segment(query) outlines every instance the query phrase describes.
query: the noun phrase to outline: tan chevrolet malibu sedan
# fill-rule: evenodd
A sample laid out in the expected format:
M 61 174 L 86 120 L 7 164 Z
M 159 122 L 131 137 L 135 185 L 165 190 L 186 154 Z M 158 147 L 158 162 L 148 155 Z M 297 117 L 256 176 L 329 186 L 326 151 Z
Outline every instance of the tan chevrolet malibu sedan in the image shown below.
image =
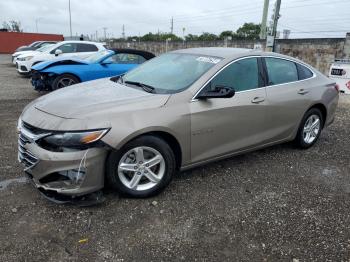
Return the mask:
M 338 100 L 338 91 L 335 83 L 310 66 L 296 59 L 274 53 L 268 53 L 246 49 L 216 48 L 199 48 L 175 51 L 157 57 L 122 76 L 93 81 L 64 88 L 39 98 L 25 108 L 18 122 L 19 140 L 19 161 L 24 164 L 26 173 L 35 186 L 45 195 L 55 199 L 61 196 L 76 198 L 98 191 L 105 186 L 110 186 L 123 195 L 134 197 L 147 197 L 157 194 L 168 185 L 176 172 L 242 153 L 293 140 L 301 148 L 310 148 L 318 139 L 322 130 L 333 122 Z

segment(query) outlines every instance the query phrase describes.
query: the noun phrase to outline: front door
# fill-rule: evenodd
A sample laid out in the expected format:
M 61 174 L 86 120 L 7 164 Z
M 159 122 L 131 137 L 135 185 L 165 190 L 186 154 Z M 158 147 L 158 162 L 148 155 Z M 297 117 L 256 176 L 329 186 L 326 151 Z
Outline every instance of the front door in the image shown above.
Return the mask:
M 202 161 L 214 157 L 243 150 L 263 144 L 267 137 L 265 121 L 266 119 L 266 92 L 262 75 L 259 73 L 261 68 L 260 58 L 253 57 L 238 60 L 225 68 L 216 76 L 211 81 L 205 88 L 215 88 L 215 86 L 223 86 L 233 88 L 237 93 L 231 98 L 218 98 L 192 101 L 190 106 L 191 110 L 191 157 L 193 162 Z

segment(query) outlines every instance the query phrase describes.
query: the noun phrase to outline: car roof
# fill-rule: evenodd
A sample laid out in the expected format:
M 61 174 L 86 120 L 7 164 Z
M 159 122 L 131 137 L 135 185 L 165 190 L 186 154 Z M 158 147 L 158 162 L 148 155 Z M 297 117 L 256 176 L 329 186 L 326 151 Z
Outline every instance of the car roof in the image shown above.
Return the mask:
M 194 48 L 184 49 L 173 51 L 175 53 L 183 53 L 200 55 L 213 56 L 225 58 L 229 58 L 238 56 L 242 56 L 249 55 L 252 53 L 256 53 L 256 50 L 252 49 L 240 48 L 235 48 L 215 47 L 206 47 L 202 48 Z
M 173 53 L 194 54 L 197 55 L 209 56 L 220 57 L 226 60 L 230 60 L 242 57 L 249 56 L 266 56 L 292 60 L 299 63 L 305 64 L 306 63 L 296 58 L 291 57 L 281 54 L 273 52 L 267 52 L 255 49 L 237 48 L 214 47 L 206 47 L 202 48 L 195 48 L 183 49 L 170 52 Z
M 143 57 L 148 60 L 153 58 L 156 56 L 153 53 L 141 50 L 131 49 L 118 49 L 111 48 L 113 49 L 108 49 L 114 51 L 116 53 L 125 53 L 139 55 Z
M 97 42 L 87 41 L 71 40 L 67 40 L 69 41 L 64 41 L 58 42 L 62 44 L 63 43 L 79 43 L 92 44 L 99 45 L 103 45 L 103 43 Z

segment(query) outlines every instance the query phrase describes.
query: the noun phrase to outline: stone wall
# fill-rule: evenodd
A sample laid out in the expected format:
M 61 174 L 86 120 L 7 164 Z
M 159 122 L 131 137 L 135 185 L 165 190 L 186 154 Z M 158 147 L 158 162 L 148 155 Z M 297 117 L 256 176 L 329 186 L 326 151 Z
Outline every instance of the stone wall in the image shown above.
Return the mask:
M 313 66 L 322 72 L 328 75 L 329 68 L 334 59 L 339 58 L 350 58 L 350 33 L 348 33 L 346 38 L 328 38 L 306 39 L 278 39 L 276 45 L 276 52 L 298 58 Z M 253 48 L 259 45 L 264 47 L 264 43 L 259 41 L 243 40 L 235 40 L 231 41 L 207 41 L 175 42 L 171 41 L 167 43 L 163 42 L 121 42 L 113 41 L 109 43 L 110 46 L 116 48 L 132 48 L 150 51 L 158 55 L 167 51 L 168 51 L 186 48 L 207 47 L 224 47 L 247 48 Z

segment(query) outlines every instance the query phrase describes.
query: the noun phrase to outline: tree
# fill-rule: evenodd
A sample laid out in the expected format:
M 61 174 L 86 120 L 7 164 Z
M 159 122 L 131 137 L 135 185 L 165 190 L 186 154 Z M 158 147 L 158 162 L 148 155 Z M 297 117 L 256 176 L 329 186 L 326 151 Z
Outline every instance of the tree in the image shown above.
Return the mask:
M 23 32 L 23 29 L 21 27 L 21 23 L 18 21 L 12 20 L 8 22 L 3 22 L 3 24 L 2 24 L 4 29 L 6 29 L 11 32 Z
M 233 39 L 234 35 L 234 32 L 232 31 L 223 31 L 219 36 L 220 39 L 226 39 L 228 37 L 232 37 Z
M 198 41 L 198 35 L 188 34 L 189 35 L 185 36 L 185 40 L 188 41 Z
M 201 33 L 203 34 L 199 36 L 198 39 L 200 41 L 214 41 L 218 39 L 218 36 L 214 34 L 205 32 L 206 33 Z
M 182 39 L 174 34 L 168 33 L 164 33 L 154 34 L 150 32 L 150 33 L 147 34 L 141 37 L 141 40 L 144 41 L 166 41 L 167 39 L 171 39 L 173 41 L 178 41 L 182 40 Z
M 248 23 L 244 23 L 241 27 L 237 29 L 236 33 L 234 34 L 234 38 L 239 39 L 255 39 L 253 40 L 259 39 L 260 31 L 260 24 Z

